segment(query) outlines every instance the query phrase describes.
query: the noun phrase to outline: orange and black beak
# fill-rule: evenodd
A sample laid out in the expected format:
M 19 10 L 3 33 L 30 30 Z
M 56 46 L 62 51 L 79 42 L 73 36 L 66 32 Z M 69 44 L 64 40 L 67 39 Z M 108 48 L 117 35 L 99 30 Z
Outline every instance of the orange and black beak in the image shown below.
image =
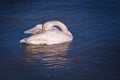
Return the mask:
M 42 26 L 41 32 L 45 32 L 45 28 Z

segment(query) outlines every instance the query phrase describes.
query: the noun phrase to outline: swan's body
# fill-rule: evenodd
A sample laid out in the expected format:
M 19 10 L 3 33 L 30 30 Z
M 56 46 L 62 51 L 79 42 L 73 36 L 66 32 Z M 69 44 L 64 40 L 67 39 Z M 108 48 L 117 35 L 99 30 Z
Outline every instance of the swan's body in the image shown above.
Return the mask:
M 73 37 L 71 33 L 63 23 L 59 21 L 50 21 L 46 22 L 43 26 L 45 29 L 45 31 L 40 33 L 39 31 L 40 29 L 42 26 L 37 27 L 37 29 L 35 28 L 33 28 L 29 30 L 25 31 L 25 33 L 28 33 L 35 34 L 27 38 L 25 38 L 20 41 L 21 43 L 34 44 L 48 44 L 46 45 L 58 44 L 70 41 L 74 38 Z M 55 28 L 55 26 L 59 27 L 61 30 L 61 32 L 59 29 Z M 33 32 L 29 32 L 32 30 L 33 30 Z M 39 27 L 39 30 L 38 29 Z M 33 33 L 34 32 L 36 33 Z

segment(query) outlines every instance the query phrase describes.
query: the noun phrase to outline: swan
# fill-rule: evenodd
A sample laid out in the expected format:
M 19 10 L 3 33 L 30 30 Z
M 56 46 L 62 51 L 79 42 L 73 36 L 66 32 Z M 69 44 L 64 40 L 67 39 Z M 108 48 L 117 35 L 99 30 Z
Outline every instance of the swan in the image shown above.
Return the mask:
M 47 22 L 42 25 L 43 24 L 40 24 L 33 28 L 24 32 L 24 33 L 29 34 L 29 33 L 32 34 L 33 34 L 33 35 L 27 38 L 25 38 L 21 40 L 20 39 L 20 43 L 33 44 L 44 44 L 49 45 L 58 44 L 71 41 L 73 40 L 73 35 L 72 34 L 68 29 L 65 24 L 59 21 L 47 21 Z M 60 28 L 60 30 L 56 28 L 56 26 Z

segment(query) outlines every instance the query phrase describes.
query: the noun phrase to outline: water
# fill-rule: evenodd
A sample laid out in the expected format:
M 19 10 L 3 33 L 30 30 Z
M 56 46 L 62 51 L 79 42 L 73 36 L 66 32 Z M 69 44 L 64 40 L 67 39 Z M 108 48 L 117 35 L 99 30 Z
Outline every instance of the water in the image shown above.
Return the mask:
M 1 1 L 0 6 L 1 11 L 0 12 L 0 36 L 1 34 L 0 41 L 0 80 L 119 80 L 120 78 L 119 66 L 120 40 L 120 1 L 118 0 L 81 0 L 53 0 L 54 1 L 46 0 L 41 1 L 37 0 L 25 0 L 27 1 L 21 0 L 16 1 L 14 0 L 10 0 L 6 1 Z M 66 24 L 69 30 L 73 33 L 74 39 L 71 43 L 65 43 L 57 45 L 47 46 L 24 45 L 19 44 L 19 40 L 30 35 L 26 35 L 22 32 L 37 25 L 35 24 L 43 23 L 50 20 L 57 20 L 61 21 Z

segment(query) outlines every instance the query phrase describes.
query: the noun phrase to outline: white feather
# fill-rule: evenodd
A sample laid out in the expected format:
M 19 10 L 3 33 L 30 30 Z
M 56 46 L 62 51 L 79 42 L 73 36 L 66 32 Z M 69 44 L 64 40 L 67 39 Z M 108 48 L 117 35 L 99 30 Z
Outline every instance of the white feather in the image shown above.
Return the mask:
M 66 42 L 73 40 L 73 37 L 71 33 L 63 23 L 59 21 L 49 21 L 47 22 L 42 26 L 45 27 L 45 32 L 42 32 L 38 34 L 35 34 L 27 38 L 23 39 L 20 41 L 21 43 L 34 44 L 48 44 L 46 45 L 58 44 Z M 54 27 L 57 26 L 62 30 L 60 30 Z M 33 32 L 35 29 L 32 28 Z

